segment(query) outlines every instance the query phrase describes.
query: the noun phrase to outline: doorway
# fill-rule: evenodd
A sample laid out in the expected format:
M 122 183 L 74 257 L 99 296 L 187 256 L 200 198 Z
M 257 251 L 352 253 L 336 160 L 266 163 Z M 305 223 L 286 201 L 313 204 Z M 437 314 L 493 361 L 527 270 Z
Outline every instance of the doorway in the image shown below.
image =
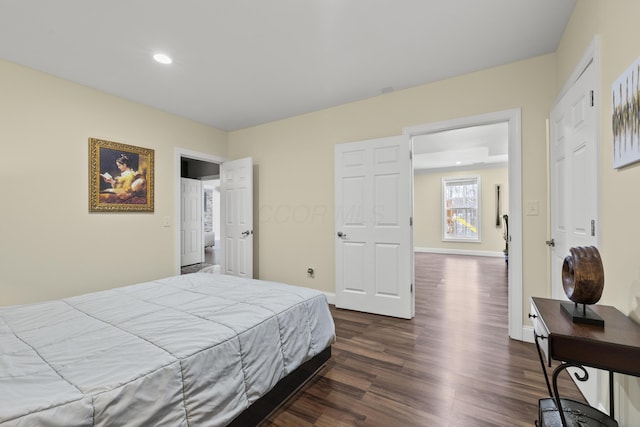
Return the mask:
M 512 109 L 492 113 L 455 119 L 447 121 L 406 128 L 403 133 L 409 136 L 413 142 L 417 138 L 442 132 L 458 130 L 501 123 L 505 123 L 507 127 L 508 143 L 508 158 L 507 162 L 508 172 L 508 201 L 509 227 L 506 239 L 509 246 L 508 285 L 508 310 L 509 336 L 514 339 L 523 340 L 523 316 L 522 261 L 522 223 L 521 194 L 520 190 L 522 178 L 521 163 L 521 156 L 520 109 Z
M 219 157 L 183 149 L 175 148 L 175 217 L 174 222 L 176 247 L 175 260 L 175 268 L 176 274 L 195 272 L 207 267 L 213 271 L 219 267 L 221 259 L 222 241 L 220 232 L 216 233 L 216 217 L 219 225 L 220 212 L 219 193 L 219 183 L 220 165 L 226 160 Z M 201 242 L 199 246 L 202 253 L 202 260 L 195 264 L 184 267 L 182 265 L 182 257 L 184 241 L 182 233 L 182 178 L 198 180 L 201 184 Z
M 181 229 L 180 234 L 181 274 L 190 273 L 205 269 L 210 272 L 219 272 L 221 255 L 220 244 L 220 164 L 182 157 L 181 162 Z

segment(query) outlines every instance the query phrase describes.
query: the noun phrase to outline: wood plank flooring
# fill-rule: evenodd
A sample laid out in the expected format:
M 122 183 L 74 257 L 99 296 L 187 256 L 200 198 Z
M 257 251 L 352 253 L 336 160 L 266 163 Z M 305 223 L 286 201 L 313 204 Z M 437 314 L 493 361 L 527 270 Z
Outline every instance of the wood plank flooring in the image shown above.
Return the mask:
M 411 321 L 332 308 L 337 335 L 332 357 L 325 368 L 287 403 L 264 422 L 263 426 L 446 426 L 457 427 L 498 426 L 532 426 L 537 416 L 537 400 L 548 396 L 534 344 L 509 339 L 507 325 L 507 268 L 504 259 L 416 253 L 416 316 Z M 563 375 L 560 384 L 560 396 L 585 401 L 569 377 Z

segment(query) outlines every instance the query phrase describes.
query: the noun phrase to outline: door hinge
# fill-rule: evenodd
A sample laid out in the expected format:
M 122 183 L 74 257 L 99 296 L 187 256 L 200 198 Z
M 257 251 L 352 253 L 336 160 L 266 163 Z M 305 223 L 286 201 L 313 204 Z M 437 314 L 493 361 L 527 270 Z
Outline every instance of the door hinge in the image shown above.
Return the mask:
M 409 150 L 409 158 L 411 161 L 413 157 L 412 154 L 412 150 Z
M 413 283 L 411 283 L 410 288 L 410 292 L 413 293 Z
M 414 218 L 410 217 L 409 224 L 412 228 L 413 225 L 413 219 Z
M 595 220 L 591 220 L 591 236 L 595 236 Z
M 591 90 L 590 93 L 590 101 L 591 107 L 593 107 L 595 106 L 594 91 L 595 90 Z

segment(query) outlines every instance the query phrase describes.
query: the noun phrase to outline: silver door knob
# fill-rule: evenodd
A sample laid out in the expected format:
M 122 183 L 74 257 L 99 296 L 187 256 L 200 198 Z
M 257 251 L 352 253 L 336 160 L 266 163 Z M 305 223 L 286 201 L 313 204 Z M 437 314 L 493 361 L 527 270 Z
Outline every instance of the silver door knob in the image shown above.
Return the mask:
M 247 230 L 241 233 L 243 237 L 247 237 L 252 234 L 254 233 L 250 230 Z
M 551 247 L 555 247 L 555 242 L 553 238 L 551 240 L 547 240 L 546 243 L 547 245 Z
M 347 234 L 342 232 L 343 231 L 338 231 L 337 234 L 337 236 L 344 240 L 345 239 L 347 238 Z

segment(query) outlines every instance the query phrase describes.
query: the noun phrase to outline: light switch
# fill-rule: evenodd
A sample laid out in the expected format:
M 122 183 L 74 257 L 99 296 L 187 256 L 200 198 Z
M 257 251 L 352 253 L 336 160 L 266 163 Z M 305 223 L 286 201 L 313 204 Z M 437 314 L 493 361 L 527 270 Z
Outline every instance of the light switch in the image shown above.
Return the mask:
M 526 215 L 529 216 L 538 216 L 539 214 L 539 202 L 536 200 L 531 200 L 526 202 Z
M 170 227 L 171 225 L 171 223 L 170 216 L 164 216 L 163 219 L 163 226 L 166 227 Z

